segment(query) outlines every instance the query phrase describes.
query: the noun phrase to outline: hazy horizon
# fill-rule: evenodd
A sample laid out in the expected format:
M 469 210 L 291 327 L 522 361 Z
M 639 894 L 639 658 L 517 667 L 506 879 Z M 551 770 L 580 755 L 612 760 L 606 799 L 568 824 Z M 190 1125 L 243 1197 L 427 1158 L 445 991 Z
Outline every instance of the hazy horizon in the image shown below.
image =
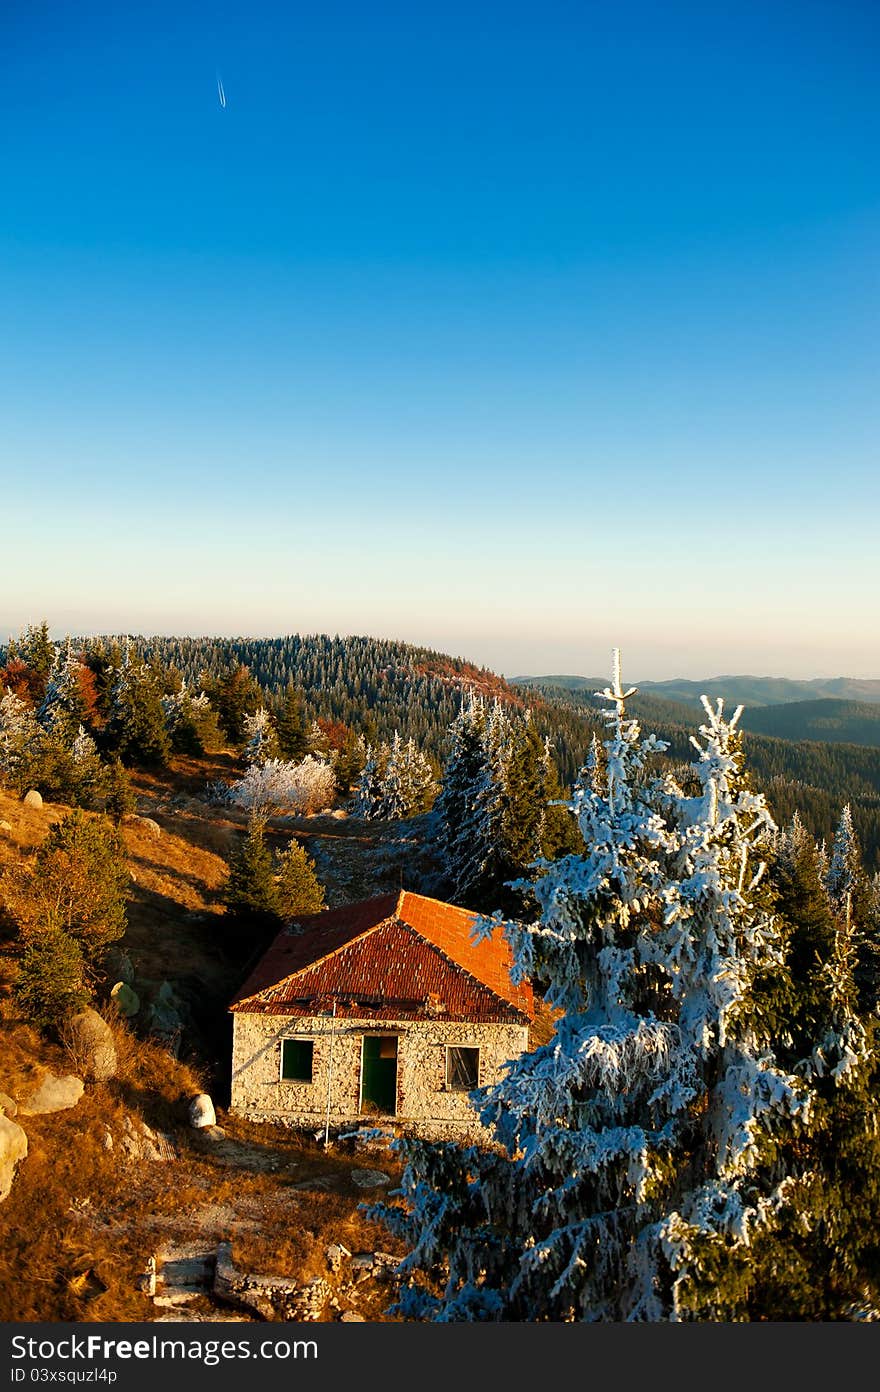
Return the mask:
M 491 639 L 479 640 L 468 646 L 430 641 L 426 638 L 395 632 L 378 632 L 330 627 L 304 627 L 267 630 L 252 628 L 223 632 L 202 628 L 111 627 L 96 625 L 61 627 L 49 622 L 50 636 L 58 642 L 68 636 L 85 638 L 129 634 L 133 637 L 190 637 L 211 639 L 278 638 L 293 634 L 328 634 L 332 636 L 360 636 L 403 642 L 426 648 L 489 668 L 505 678 L 558 675 L 603 678 L 603 669 L 610 669 L 611 645 L 604 649 L 590 642 L 580 651 L 595 654 L 594 663 L 581 661 L 572 647 L 572 662 L 579 665 L 555 666 L 535 664 L 519 666 L 512 660 L 506 662 L 490 659 L 495 647 Z M 623 672 L 629 682 L 688 680 L 715 680 L 725 677 L 779 678 L 805 681 L 844 678 L 852 680 L 880 680 L 880 673 L 867 671 L 767 669 L 743 668 L 710 668 L 695 655 L 683 666 L 639 665 L 640 649 L 635 645 L 629 649 L 622 647 Z M 13 625 L 0 623 L 0 645 L 18 636 L 28 624 L 42 622 L 45 616 L 41 615 Z M 539 647 L 521 648 L 523 655 L 539 656 Z M 503 655 L 503 646 L 496 650 Z

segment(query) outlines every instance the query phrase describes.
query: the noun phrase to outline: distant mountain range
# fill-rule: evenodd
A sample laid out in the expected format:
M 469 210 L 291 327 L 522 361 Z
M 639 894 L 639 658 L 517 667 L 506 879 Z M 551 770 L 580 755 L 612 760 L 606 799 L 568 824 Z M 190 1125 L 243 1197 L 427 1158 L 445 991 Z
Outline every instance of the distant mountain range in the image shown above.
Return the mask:
M 773 678 L 727 676 L 698 682 L 680 681 L 635 683 L 639 692 L 629 706 L 640 718 L 690 727 L 702 692 L 711 698 L 723 697 L 728 711 L 742 703 L 745 707 L 741 723 L 743 730 L 788 740 L 880 747 L 880 681 L 843 678 L 807 682 Z M 607 686 L 607 680 L 563 675 L 512 679 L 512 684 L 551 694 L 556 691 L 592 705 L 594 692 Z M 815 694 L 830 689 L 860 691 L 862 700 Z M 805 690 L 810 693 L 810 700 L 802 697 Z
M 723 697 L 726 704 L 743 704 L 747 707 L 766 707 L 826 700 L 880 705 L 880 679 L 836 678 L 804 680 L 743 675 L 725 675 L 693 681 L 682 679 L 632 682 L 643 692 L 688 705 L 699 704 L 700 696 Z M 570 691 L 592 691 L 604 688 L 608 682 L 607 676 L 600 678 L 569 675 L 523 676 L 511 678 L 511 684 L 554 687 Z

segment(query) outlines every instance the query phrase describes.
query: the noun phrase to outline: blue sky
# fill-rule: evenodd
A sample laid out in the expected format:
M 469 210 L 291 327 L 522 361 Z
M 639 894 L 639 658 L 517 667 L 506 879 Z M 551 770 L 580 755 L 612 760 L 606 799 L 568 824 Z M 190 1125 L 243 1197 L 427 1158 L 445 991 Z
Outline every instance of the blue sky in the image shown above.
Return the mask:
M 879 676 L 877 539 L 880 348 L 880 10 L 852 3 L 393 4 L 54 4 L 9 0 L 0 42 L 0 634 L 45 615 L 55 630 L 223 633 L 366 632 L 423 641 L 511 672 L 601 670 L 614 643 L 634 678 L 739 672 Z

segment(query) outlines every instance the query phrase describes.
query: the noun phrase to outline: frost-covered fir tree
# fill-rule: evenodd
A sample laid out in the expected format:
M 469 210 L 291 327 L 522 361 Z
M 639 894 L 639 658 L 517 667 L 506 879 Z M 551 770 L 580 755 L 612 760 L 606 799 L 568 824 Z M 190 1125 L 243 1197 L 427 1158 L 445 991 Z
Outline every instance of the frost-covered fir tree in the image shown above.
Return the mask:
M 395 731 L 381 778 L 378 803 L 374 816 L 390 819 L 401 819 L 415 816 L 427 811 L 437 791 L 430 764 L 411 738 L 404 743 L 399 733 Z
M 830 898 L 839 918 L 849 917 L 857 953 L 856 980 L 860 993 L 863 1008 L 867 1011 L 876 1009 L 880 1000 L 880 922 L 875 915 L 873 898 L 869 882 L 863 866 L 861 850 L 853 822 L 851 807 L 848 803 L 843 809 L 834 839 L 826 883 Z
M 851 807 L 848 802 L 843 808 L 833 842 L 827 881 L 828 891 L 834 904 L 841 910 L 845 909 L 846 897 L 857 892 L 863 876 L 861 853 L 856 832 L 853 823 Z
M 162 701 L 163 693 L 156 673 L 132 654 L 129 646 L 113 676 L 110 701 L 110 713 L 105 740 L 110 751 L 128 764 L 153 766 L 167 764 L 171 748 Z
M 260 765 L 278 757 L 278 743 L 276 733 L 272 719 L 265 707 L 260 707 L 252 714 L 244 717 L 244 740 L 243 759 L 247 765 Z
M 40 740 L 42 733 L 33 710 L 27 702 L 9 689 L 0 700 L 0 774 L 17 789 L 27 777 L 29 763 Z
M 68 638 L 59 648 L 47 680 L 45 694 L 38 710 L 38 718 L 42 726 L 61 737 L 68 735 L 73 736 L 79 727 L 94 718 L 96 697 L 91 676 Z
M 461 897 L 459 865 L 463 857 L 463 829 L 468 817 L 473 790 L 481 777 L 484 765 L 485 701 L 470 690 L 449 730 L 450 750 L 444 766 L 441 787 L 432 814 L 433 841 L 438 860 L 451 887 L 452 896 L 457 900 Z
M 562 850 L 567 844 L 567 829 L 553 816 L 552 835 L 548 838 L 547 802 L 559 792 L 550 750 L 536 730 L 530 712 L 511 710 L 498 701 L 489 704 L 471 695 L 451 727 L 451 750 L 443 772 L 443 784 L 432 821 L 434 847 L 452 898 L 467 906 L 487 911 L 521 912 L 520 894 L 511 892 L 509 884 L 524 875 L 546 849 Z
M 166 728 L 173 752 L 201 756 L 207 752 L 219 749 L 222 745 L 223 739 L 216 714 L 211 705 L 208 695 L 203 691 L 194 692 L 189 689 L 186 682 L 182 681 L 179 690 L 166 693 L 160 700 L 165 719 Z
M 396 730 L 390 745 L 382 743 L 376 750 L 368 746 L 364 765 L 357 785 L 356 800 L 357 815 L 370 819 L 399 820 L 417 816 L 429 809 L 437 791 L 430 763 L 411 738 L 404 742 Z
M 495 1149 L 404 1141 L 403 1205 L 383 1213 L 392 1228 L 410 1243 L 399 1307 L 405 1315 L 434 1319 L 658 1320 L 685 1316 L 684 1289 L 701 1274 L 708 1245 L 713 1263 L 746 1244 L 774 1195 L 755 1186 L 764 1137 L 777 1119 L 803 1108 L 802 1088 L 779 1070 L 749 1017 L 749 982 L 779 954 L 775 924 L 750 903 L 761 869 L 757 849 L 773 828 L 765 804 L 741 781 L 734 725 L 708 704 L 694 775 L 701 794 L 691 798 L 654 770 L 655 755 L 665 747 L 626 717 L 617 654 L 613 685 L 602 694 L 612 703 L 603 787 L 595 788 L 586 770 L 571 801 L 583 841 L 582 852 L 543 865 L 531 889 L 540 908 L 537 922 L 509 926 L 517 975 L 547 982 L 547 1002 L 561 1012 L 551 1041 L 511 1062 L 501 1082 L 475 1096 Z
M 355 790 L 355 815 L 365 819 L 371 819 L 378 816 L 383 797 L 383 776 L 389 753 L 387 745 L 374 746 L 367 744 L 365 754 L 365 760 Z

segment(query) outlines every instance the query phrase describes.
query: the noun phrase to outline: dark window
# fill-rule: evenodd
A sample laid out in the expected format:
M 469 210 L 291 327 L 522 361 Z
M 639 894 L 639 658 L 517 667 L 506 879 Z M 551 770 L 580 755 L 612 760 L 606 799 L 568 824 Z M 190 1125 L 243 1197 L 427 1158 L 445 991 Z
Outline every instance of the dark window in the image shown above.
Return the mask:
M 470 1047 L 447 1046 L 446 1059 L 446 1087 L 451 1090 L 470 1091 L 478 1086 L 479 1076 L 479 1048 Z
M 286 1039 L 282 1041 L 281 1066 L 281 1079 L 310 1083 L 312 1079 L 313 1053 L 313 1041 L 304 1039 Z

